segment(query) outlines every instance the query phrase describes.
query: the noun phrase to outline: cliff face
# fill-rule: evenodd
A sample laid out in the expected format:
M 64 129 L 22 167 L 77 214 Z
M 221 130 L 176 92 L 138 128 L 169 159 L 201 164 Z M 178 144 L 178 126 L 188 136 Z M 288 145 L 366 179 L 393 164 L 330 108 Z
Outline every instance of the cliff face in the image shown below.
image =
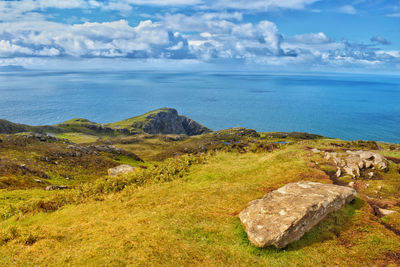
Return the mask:
M 169 109 L 164 108 L 157 111 L 158 112 L 153 112 L 146 116 L 145 120 L 143 122 L 133 123 L 131 127 L 137 128 L 141 128 L 144 132 L 152 134 L 185 134 L 190 136 L 203 134 L 204 133 L 211 132 L 211 130 L 205 127 L 191 119 L 187 117 L 178 114 L 177 110 L 173 109 Z

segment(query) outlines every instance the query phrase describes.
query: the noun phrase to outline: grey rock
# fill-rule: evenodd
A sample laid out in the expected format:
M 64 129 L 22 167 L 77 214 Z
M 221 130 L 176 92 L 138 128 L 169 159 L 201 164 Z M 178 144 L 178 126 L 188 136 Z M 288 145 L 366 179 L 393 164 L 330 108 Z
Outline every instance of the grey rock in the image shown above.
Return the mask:
M 396 213 L 396 211 L 390 210 L 379 208 L 379 211 L 382 216 L 386 216 Z
M 339 178 L 341 175 L 341 169 L 339 168 L 337 168 L 336 174 L 336 178 L 337 176 Z
M 112 168 L 108 169 L 108 175 L 112 177 L 113 177 L 126 174 L 133 172 L 136 168 L 129 165 L 119 165 L 119 166 Z
M 360 177 L 361 170 L 366 169 L 376 169 L 374 168 L 384 170 L 388 168 L 387 161 L 384 157 L 379 154 L 373 152 L 365 151 L 346 151 L 346 153 L 344 154 L 325 152 L 325 160 L 332 160 L 341 171 L 336 173 L 341 175 L 346 174 L 354 178 Z M 373 177 L 373 173 L 371 172 L 368 174 L 370 179 Z
M 265 195 L 262 199 L 258 199 L 250 202 L 246 208 L 240 212 L 239 217 L 251 243 L 258 247 L 264 247 L 273 245 L 279 248 L 284 248 L 289 244 L 299 239 L 308 231 L 322 220 L 330 213 L 339 209 L 344 205 L 354 199 L 356 195 L 356 191 L 352 188 L 334 185 L 302 181 L 297 183 L 291 183 Z
M 55 185 L 51 185 L 49 186 L 48 186 L 44 189 L 47 191 L 62 190 L 68 189 L 68 186 L 61 186 Z

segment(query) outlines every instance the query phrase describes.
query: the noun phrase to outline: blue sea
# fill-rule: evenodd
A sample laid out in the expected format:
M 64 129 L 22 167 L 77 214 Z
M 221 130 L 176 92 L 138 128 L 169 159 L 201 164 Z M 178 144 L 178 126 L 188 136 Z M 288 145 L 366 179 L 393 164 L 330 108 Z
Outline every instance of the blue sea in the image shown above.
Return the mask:
M 111 122 L 135 116 L 160 107 L 172 107 L 177 109 L 179 113 L 187 116 L 214 130 L 240 126 L 255 129 L 259 131 L 300 131 L 349 140 L 373 140 L 400 143 L 400 76 L 349 75 L 329 74 L 302 75 L 290 74 L 285 75 L 249 72 L 163 72 L 159 71 L 93 72 L 14 71 L 16 72 L 0 72 L 0 117 L 15 122 L 34 125 L 55 124 L 73 118 L 84 118 L 101 123 Z

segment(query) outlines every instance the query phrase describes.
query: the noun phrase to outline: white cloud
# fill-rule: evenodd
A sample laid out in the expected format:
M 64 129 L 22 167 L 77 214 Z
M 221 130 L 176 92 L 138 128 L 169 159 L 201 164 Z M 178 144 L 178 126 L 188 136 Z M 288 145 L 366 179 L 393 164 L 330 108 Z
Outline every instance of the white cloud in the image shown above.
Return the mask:
M 25 47 L 14 44 L 7 40 L 0 40 L 0 57 L 8 57 L 18 55 L 32 55 L 33 53 L 33 51 Z
M 168 14 L 162 17 L 158 17 L 158 21 L 146 20 L 133 27 L 126 20 L 98 23 L 88 23 L 69 25 L 45 21 L 27 21 L 0 23 L 0 57 L 2 61 L 17 58 L 74 58 L 78 60 L 93 58 L 154 59 L 178 59 L 182 60 L 197 59 L 202 61 L 227 60 L 244 61 L 250 63 L 277 65 L 294 64 L 327 65 L 362 64 L 366 65 L 377 64 L 400 64 L 399 50 L 384 51 L 372 45 L 365 45 L 355 44 L 344 41 L 335 41 L 322 32 L 290 36 L 282 36 L 274 23 L 266 20 L 256 23 L 242 22 L 242 13 L 214 12 L 201 12 L 190 16 L 182 14 Z
M 126 2 L 137 5 L 147 5 L 166 6 L 185 5 L 185 6 L 192 5 L 202 4 L 204 2 L 201 0 L 125 0 Z
M 225 9 L 229 8 L 241 10 L 269 10 L 282 8 L 285 9 L 304 9 L 308 5 L 312 4 L 320 0 L 255 0 L 251 1 L 245 0 L 211 0 L 208 1 L 209 7 L 217 9 Z
M 28 0 L 10 1 L 0 0 L 0 21 L 39 20 L 37 19 L 52 15 L 45 12 L 50 8 L 63 10 L 64 9 L 80 9 L 84 10 L 93 9 L 112 10 L 119 11 L 122 15 L 127 16 L 133 10 L 132 6 L 147 6 L 170 7 L 193 7 L 197 9 L 210 10 L 224 10 L 228 9 L 247 10 L 260 10 L 289 9 L 302 9 L 311 4 L 321 0 L 255 0 L 251 1 L 243 0 L 105 0 L 103 1 L 97 0 Z
M 390 14 L 385 15 L 388 17 L 394 17 L 395 18 L 400 17 L 400 13 L 392 13 Z
M 390 45 L 391 43 L 383 37 L 381 36 L 375 36 L 370 39 L 370 40 L 375 43 L 383 45 Z
M 337 10 L 341 13 L 353 15 L 357 13 L 357 10 L 351 5 L 346 5 L 342 6 Z
M 298 35 L 296 35 L 289 39 L 293 42 L 308 44 L 319 44 L 328 43 L 332 41 L 331 39 L 327 37 L 324 33 L 320 32 L 318 33 L 313 33 Z
M 191 52 L 199 58 L 207 60 L 219 58 L 242 59 L 246 59 L 258 56 L 266 56 L 283 54 L 280 48 L 281 37 L 275 24 L 268 21 L 262 21 L 256 24 L 250 23 L 239 23 L 231 21 L 233 20 L 241 20 L 241 13 L 235 13 L 231 14 L 225 13 L 200 13 L 195 15 L 189 16 L 181 14 L 168 14 L 161 18 L 164 27 L 172 31 L 188 32 L 184 36 L 188 41 Z
M 391 50 L 385 51 L 386 50 L 383 50 L 375 52 L 379 55 L 386 55 L 391 56 L 391 57 L 400 59 L 400 51 L 395 50 Z
M 62 9 L 72 9 L 77 8 L 81 9 L 96 8 L 101 7 L 102 3 L 94 0 L 70 0 L 66 1 L 44 0 L 31 0 L 9 1 L 4 1 L 0 0 L 0 21 L 19 21 L 24 20 L 35 21 L 44 19 L 47 14 L 45 14 L 42 12 L 49 8 Z

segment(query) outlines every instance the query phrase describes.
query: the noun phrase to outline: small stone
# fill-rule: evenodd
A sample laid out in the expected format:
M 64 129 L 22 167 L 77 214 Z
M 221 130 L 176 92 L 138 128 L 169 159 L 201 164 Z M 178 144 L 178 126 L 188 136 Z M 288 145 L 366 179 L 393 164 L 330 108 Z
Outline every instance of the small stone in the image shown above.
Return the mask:
M 68 189 L 68 186 L 61 186 L 55 185 L 51 185 L 49 186 L 48 186 L 44 189 L 47 191 L 62 190 Z
M 378 186 L 378 190 L 382 190 L 382 186 Z
M 373 172 L 369 172 L 368 175 L 371 180 L 374 176 L 374 173 Z
M 318 153 L 322 152 L 318 149 L 314 148 L 310 150 L 314 153 Z
M 39 179 L 35 179 L 33 180 L 37 183 L 44 183 Z
M 352 188 L 354 188 L 355 182 L 353 182 L 353 181 L 349 183 L 348 186 Z
M 337 168 L 336 176 L 338 179 L 341 175 L 341 169 L 339 168 Z
M 136 168 L 129 165 L 120 165 L 116 167 L 108 169 L 108 175 L 112 177 L 122 175 L 127 174 L 134 171 Z
M 390 215 L 396 213 L 396 211 L 390 210 L 379 208 L 379 211 L 383 217 L 384 216 Z
M 369 188 L 370 184 L 368 183 L 364 186 L 367 188 Z

